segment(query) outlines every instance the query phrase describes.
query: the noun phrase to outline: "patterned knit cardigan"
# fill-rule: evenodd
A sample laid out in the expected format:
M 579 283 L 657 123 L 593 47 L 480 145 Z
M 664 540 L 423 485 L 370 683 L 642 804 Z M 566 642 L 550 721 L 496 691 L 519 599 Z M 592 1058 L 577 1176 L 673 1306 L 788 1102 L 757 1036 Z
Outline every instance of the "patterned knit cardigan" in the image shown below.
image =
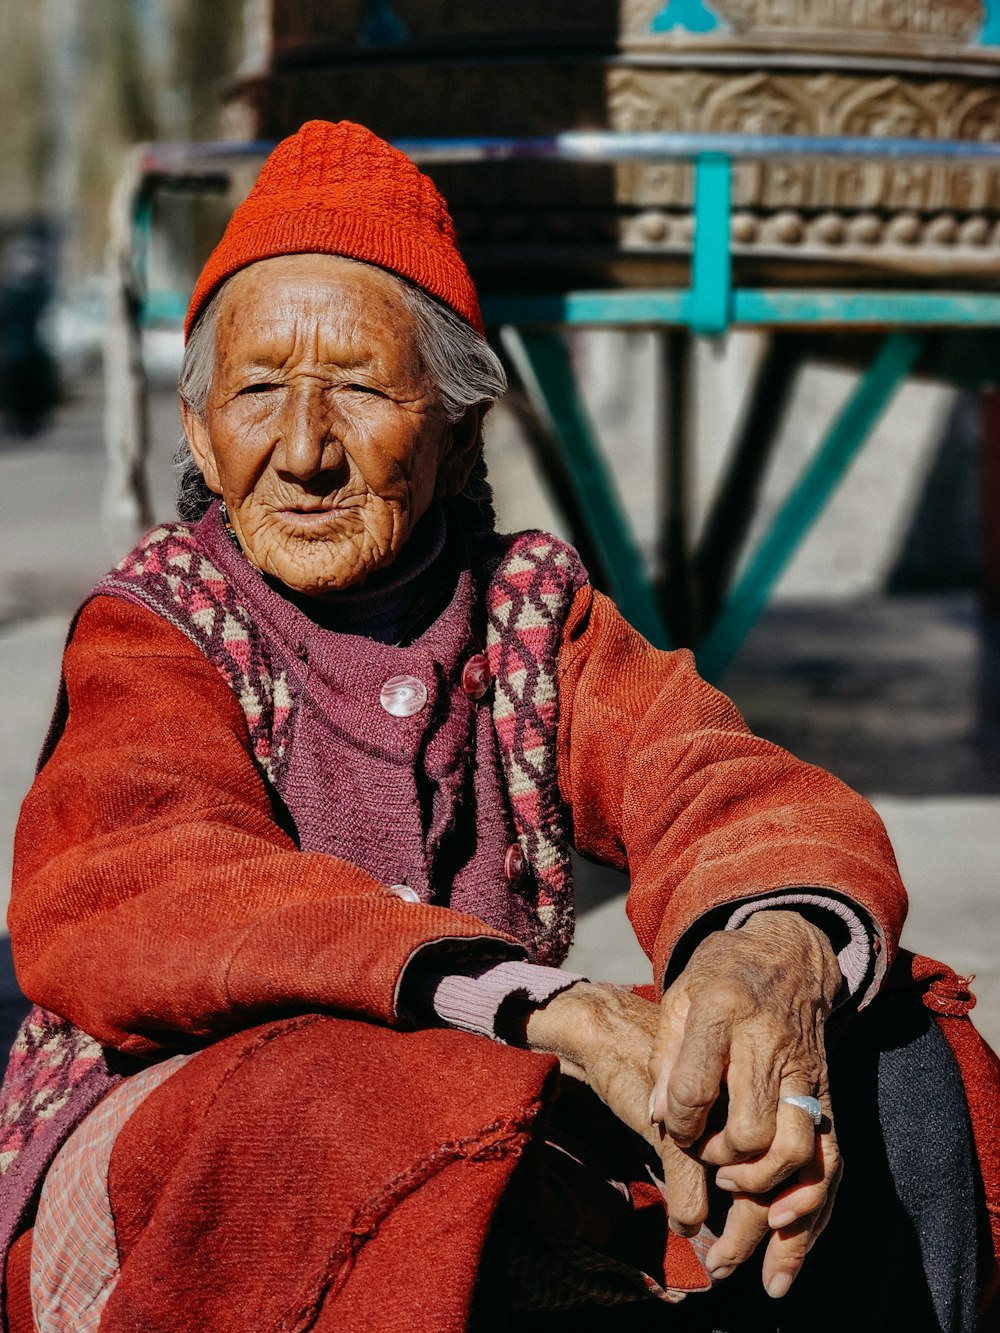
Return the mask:
M 556 663 L 562 630 L 573 596 L 587 579 L 575 551 L 549 535 L 530 531 L 509 539 L 496 539 L 475 575 L 484 592 L 488 655 L 494 679 L 492 712 L 514 826 L 537 885 L 532 939 L 524 941 L 533 960 L 555 965 L 564 959 L 572 938 L 573 917 L 569 827 L 558 790 L 556 759 L 557 696 Z M 280 795 L 296 706 L 284 673 L 273 668 L 267 641 L 220 571 L 203 552 L 190 525 L 174 524 L 154 528 L 90 596 L 113 595 L 156 612 L 187 636 L 219 670 L 241 703 L 257 767 Z M 109 1068 L 109 1056 L 93 1038 L 58 1016 L 35 1005 L 18 1032 L 0 1094 L 0 1278 L 11 1243 L 29 1221 L 45 1172 L 67 1136 L 123 1076 Z M 68 708 L 63 686 L 39 765 L 46 763 L 64 727 Z
M 569 822 L 559 794 L 556 759 L 557 704 L 556 665 L 563 627 L 574 595 L 587 579 L 574 551 L 546 534 L 530 532 L 497 542 L 476 572 L 487 614 L 487 650 L 495 680 L 492 712 L 514 824 L 537 884 L 533 938 L 525 942 L 533 959 L 555 965 L 565 957 L 573 931 Z M 283 674 L 272 670 L 266 642 L 224 578 L 199 547 L 187 524 L 157 527 L 91 594 L 117 596 L 152 610 L 177 627 L 213 662 L 240 700 L 258 769 L 280 790 L 295 704 Z M 0 1281 L 11 1243 L 29 1223 L 46 1170 L 67 1136 L 122 1077 L 108 1066 L 114 1059 L 91 1038 L 56 1015 L 35 1006 L 19 1031 L 0 1093 Z M 982 1254 L 981 1297 L 985 1305 L 1000 1287 L 1000 1065 L 967 1018 L 975 1001 L 965 979 L 944 965 L 902 951 L 886 990 L 915 988 L 942 1029 L 961 1070 L 973 1126 L 992 1241 Z M 58 740 L 67 714 L 63 692 L 39 765 L 44 764 Z M 0 1303 L 0 1329 L 7 1326 Z

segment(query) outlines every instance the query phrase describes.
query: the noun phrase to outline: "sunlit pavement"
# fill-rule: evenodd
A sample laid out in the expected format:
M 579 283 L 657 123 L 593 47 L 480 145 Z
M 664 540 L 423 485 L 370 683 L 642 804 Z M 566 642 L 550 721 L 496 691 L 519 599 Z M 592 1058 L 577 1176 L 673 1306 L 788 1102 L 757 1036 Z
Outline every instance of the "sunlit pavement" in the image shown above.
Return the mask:
M 995 633 L 980 623 L 971 597 L 874 600 L 856 606 L 780 606 L 765 617 L 724 683 L 756 729 L 815 762 L 823 763 L 869 795 L 887 824 L 912 899 L 904 943 L 978 976 L 976 1019 L 993 1044 L 1000 1044 L 1000 919 L 997 908 L 1000 850 L 1000 674 Z M 0 757 L 0 886 L 6 897 L 14 825 L 51 712 L 66 624 L 75 605 L 112 559 L 98 520 L 104 464 L 99 437 L 99 401 L 94 393 L 61 411 L 55 427 L 30 442 L 0 438 Z M 579 926 L 569 965 L 600 980 L 646 980 L 649 971 L 624 916 L 624 878 L 601 868 L 582 865 L 579 877 Z M 164 514 L 170 487 L 169 453 L 178 428 L 169 398 L 161 394 L 156 400 L 158 446 L 153 471 L 158 511 Z M 16 993 L 4 947 L 0 952 L 0 1041 L 16 1016 Z M 493 469 L 517 468 L 519 487 L 525 460 L 501 454 Z

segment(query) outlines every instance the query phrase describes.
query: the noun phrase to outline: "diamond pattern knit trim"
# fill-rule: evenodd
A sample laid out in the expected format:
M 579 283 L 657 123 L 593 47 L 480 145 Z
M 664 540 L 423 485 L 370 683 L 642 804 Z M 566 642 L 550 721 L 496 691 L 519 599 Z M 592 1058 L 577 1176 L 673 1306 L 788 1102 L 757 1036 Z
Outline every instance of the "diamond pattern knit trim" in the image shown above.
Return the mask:
M 516 832 L 537 884 L 537 931 L 533 951 L 534 960 L 555 966 L 564 960 L 573 938 L 573 913 L 569 821 L 558 788 L 556 737 L 558 714 L 557 660 L 563 629 L 574 595 L 588 578 L 575 550 L 546 533 L 527 531 L 512 539 L 487 588 L 487 652 L 495 681 L 493 719 Z
M 220 671 L 239 701 L 245 716 L 255 759 L 267 778 L 279 786 L 294 719 L 293 701 L 284 672 L 272 675 L 269 656 L 252 618 L 223 575 L 203 553 L 189 525 L 169 524 L 153 529 L 125 559 L 95 587 L 93 595 L 112 594 L 140 604 L 160 615 L 186 635 Z

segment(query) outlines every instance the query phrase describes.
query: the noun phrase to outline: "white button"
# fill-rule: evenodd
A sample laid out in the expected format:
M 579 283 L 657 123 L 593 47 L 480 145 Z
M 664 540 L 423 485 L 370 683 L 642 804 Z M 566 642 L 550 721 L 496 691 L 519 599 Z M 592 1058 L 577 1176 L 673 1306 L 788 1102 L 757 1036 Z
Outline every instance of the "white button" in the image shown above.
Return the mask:
M 421 901 L 419 894 L 411 886 L 404 884 L 396 884 L 389 886 L 389 891 L 406 902 L 417 903 Z
M 421 711 L 426 705 L 428 698 L 427 686 L 420 680 L 414 676 L 402 675 L 392 677 L 385 682 L 380 693 L 380 704 L 386 712 L 395 717 L 410 717 Z

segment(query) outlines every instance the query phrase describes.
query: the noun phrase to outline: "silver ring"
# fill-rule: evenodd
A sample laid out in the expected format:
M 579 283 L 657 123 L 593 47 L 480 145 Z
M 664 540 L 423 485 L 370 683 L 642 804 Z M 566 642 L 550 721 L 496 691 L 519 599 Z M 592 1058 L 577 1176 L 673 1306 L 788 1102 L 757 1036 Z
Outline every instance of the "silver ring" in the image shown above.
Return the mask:
M 816 1128 L 820 1128 L 823 1117 L 823 1108 L 821 1103 L 817 1098 L 805 1095 L 794 1094 L 780 1097 L 778 1103 L 785 1103 L 797 1107 L 807 1114 Z

